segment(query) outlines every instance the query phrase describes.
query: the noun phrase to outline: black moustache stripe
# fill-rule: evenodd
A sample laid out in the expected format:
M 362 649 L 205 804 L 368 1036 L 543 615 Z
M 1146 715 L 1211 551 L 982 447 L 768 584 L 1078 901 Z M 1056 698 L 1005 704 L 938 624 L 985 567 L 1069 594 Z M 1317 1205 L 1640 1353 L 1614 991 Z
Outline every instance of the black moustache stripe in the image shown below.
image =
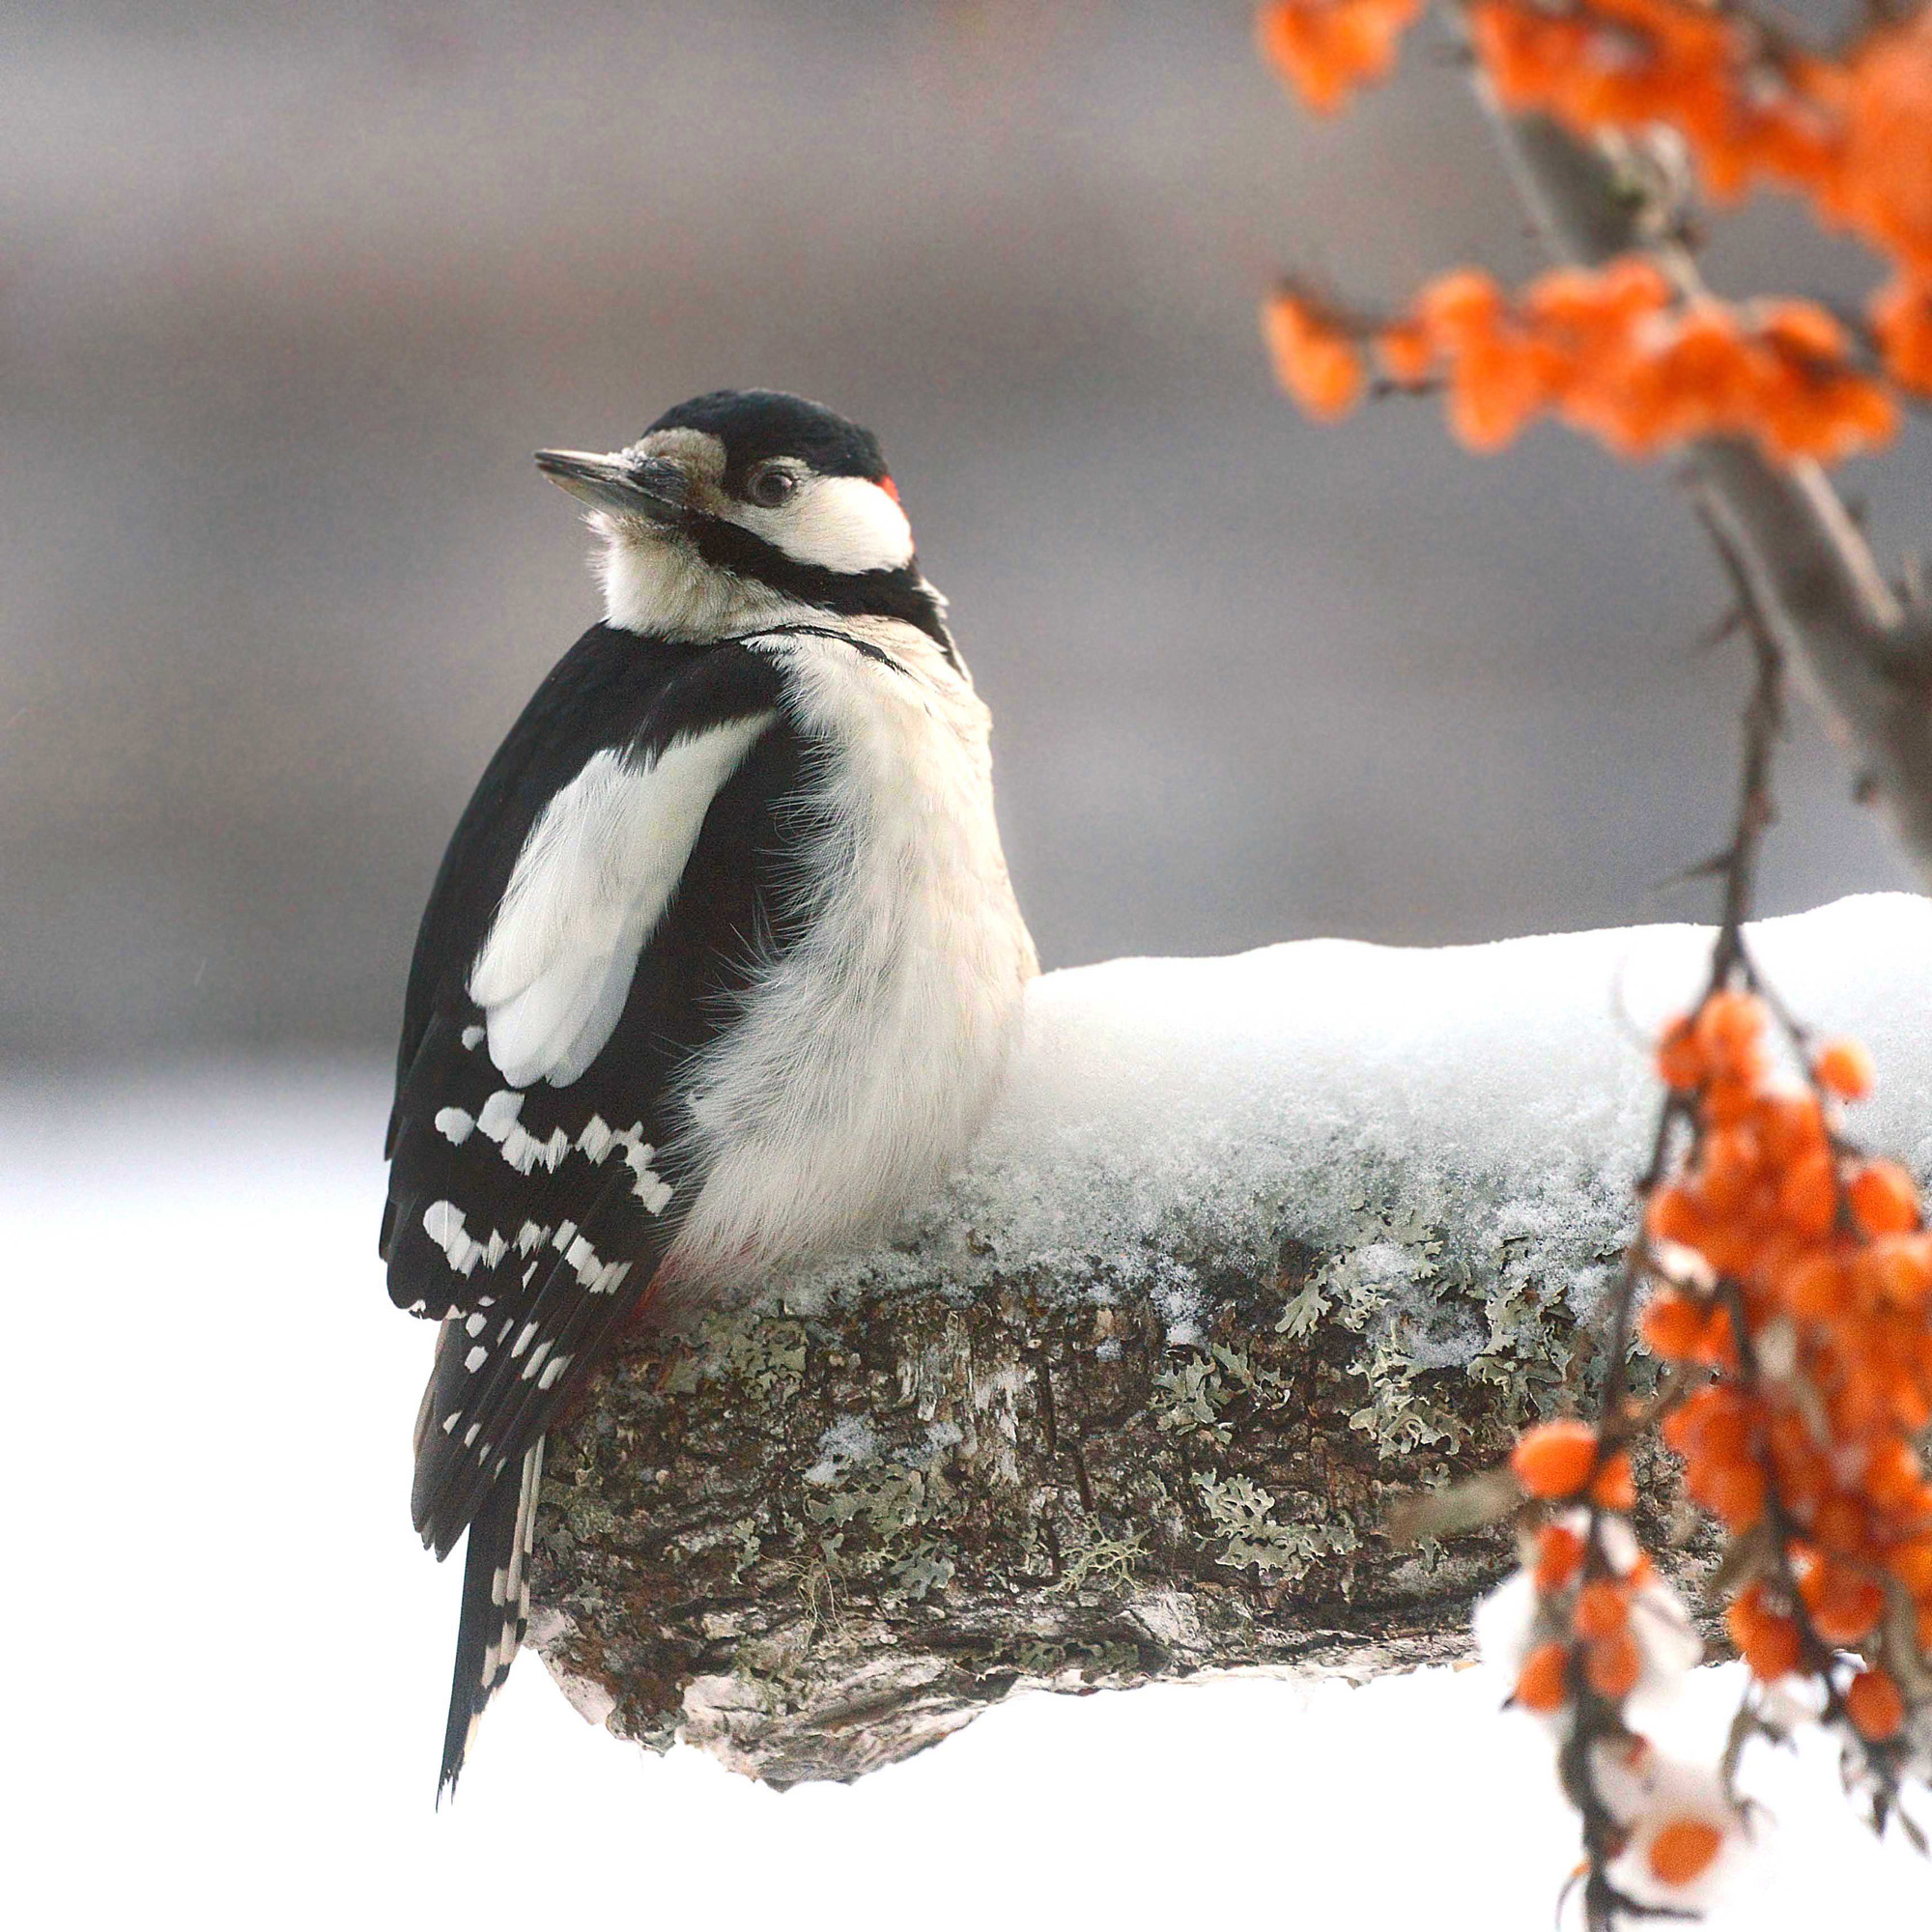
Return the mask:
M 739 525 L 712 517 L 695 517 L 688 530 L 701 557 L 709 564 L 759 582 L 797 601 L 841 615 L 890 617 L 909 623 L 927 635 L 956 668 L 957 658 L 936 599 L 920 575 L 915 560 L 899 568 L 845 573 L 800 561 Z

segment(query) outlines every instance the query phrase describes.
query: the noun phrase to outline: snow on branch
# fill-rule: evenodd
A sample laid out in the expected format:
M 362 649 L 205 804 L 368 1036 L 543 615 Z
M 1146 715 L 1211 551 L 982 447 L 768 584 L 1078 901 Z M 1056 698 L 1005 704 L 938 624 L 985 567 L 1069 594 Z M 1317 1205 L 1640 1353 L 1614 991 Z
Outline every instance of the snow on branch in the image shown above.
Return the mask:
M 1033 988 L 1025 1054 L 967 1174 L 888 1246 L 765 1288 L 677 1341 L 641 1335 L 551 1444 L 535 1574 L 533 1639 L 581 1710 L 655 1749 L 683 1735 L 771 1783 L 855 1776 L 925 1747 L 1022 1686 L 1076 1690 L 1234 1669 L 1357 1674 L 1463 1652 L 1470 1601 L 1516 1560 L 1503 1532 L 1397 1548 L 1383 1526 L 1402 1499 L 1494 1465 L 1524 1422 L 1578 1406 L 1597 1321 L 1623 1259 L 1652 1088 L 1646 1041 L 1708 977 L 1709 933 L 1660 926 L 1421 952 L 1316 941 L 1217 961 L 1127 961 L 1049 976 Z M 1932 906 L 1885 895 L 1753 928 L 1753 957 L 1819 1025 L 1862 1036 L 1887 1075 L 1861 1126 L 1871 1146 L 1932 1174 L 1932 1041 L 1917 1017 L 1932 953 Z M 1662 1459 L 1642 1487 L 1669 1509 Z

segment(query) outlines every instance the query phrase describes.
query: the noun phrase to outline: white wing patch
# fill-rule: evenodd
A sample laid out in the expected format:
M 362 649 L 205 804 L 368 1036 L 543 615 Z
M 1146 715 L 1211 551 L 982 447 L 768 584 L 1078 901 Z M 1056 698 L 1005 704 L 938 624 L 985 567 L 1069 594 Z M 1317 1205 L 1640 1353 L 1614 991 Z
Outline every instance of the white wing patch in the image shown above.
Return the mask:
M 509 1086 L 521 1088 L 542 1078 L 560 1088 L 577 1079 L 607 1042 L 623 1009 L 639 952 L 675 892 L 711 803 L 777 714 L 768 711 L 674 741 L 650 762 L 637 763 L 616 751 L 601 751 L 547 806 L 526 841 L 498 912 L 470 974 L 469 993 L 485 1011 L 489 1055 Z M 487 1111 L 477 1123 L 487 1135 L 495 1124 Z

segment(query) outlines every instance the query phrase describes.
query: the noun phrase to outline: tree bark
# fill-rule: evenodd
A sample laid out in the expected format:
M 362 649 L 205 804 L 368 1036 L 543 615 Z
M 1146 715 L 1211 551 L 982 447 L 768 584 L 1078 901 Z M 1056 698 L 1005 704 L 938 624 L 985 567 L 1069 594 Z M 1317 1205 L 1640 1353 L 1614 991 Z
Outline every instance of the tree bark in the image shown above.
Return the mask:
M 917 1288 L 876 1288 L 863 1265 L 809 1317 L 774 1307 L 713 1314 L 685 1343 L 640 1342 L 600 1384 L 592 1406 L 551 1441 L 540 1522 L 532 1639 L 584 1714 L 658 1750 L 678 1734 L 780 1787 L 810 1778 L 850 1779 L 931 1744 L 1023 1685 L 1073 1690 L 1242 1668 L 1359 1674 L 1464 1654 L 1470 1600 L 1512 1557 L 1500 1531 L 1423 1549 L 1395 1549 L 1379 1527 L 1390 1501 L 1493 1461 L 1533 1407 L 1534 1378 L 1470 1378 L 1459 1370 L 1400 1377 L 1378 1365 L 1375 1310 L 1324 1320 L 1318 1282 L 1347 1261 L 1284 1236 L 1270 1272 L 1215 1266 L 1207 1323 L 1183 1343 L 1144 1285 L 1094 1274 L 1073 1299 L 1019 1271 L 963 1298 L 937 1273 Z M 1553 1307 L 1541 1340 L 1551 1379 L 1575 1322 Z

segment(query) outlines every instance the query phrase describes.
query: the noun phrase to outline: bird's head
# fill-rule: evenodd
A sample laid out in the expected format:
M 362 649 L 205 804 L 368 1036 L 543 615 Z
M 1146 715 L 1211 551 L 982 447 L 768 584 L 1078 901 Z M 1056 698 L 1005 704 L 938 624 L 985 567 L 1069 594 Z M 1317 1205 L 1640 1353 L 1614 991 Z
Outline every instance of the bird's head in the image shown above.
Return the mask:
M 603 541 L 599 563 L 610 624 L 641 633 L 693 640 L 724 635 L 801 610 L 838 616 L 894 618 L 913 624 L 952 656 L 944 621 L 945 602 L 919 571 L 911 530 L 874 436 L 816 404 L 779 391 L 726 391 L 706 394 L 664 413 L 634 444 L 610 454 L 547 449 L 535 458 L 545 474 L 590 508 L 589 521 Z

